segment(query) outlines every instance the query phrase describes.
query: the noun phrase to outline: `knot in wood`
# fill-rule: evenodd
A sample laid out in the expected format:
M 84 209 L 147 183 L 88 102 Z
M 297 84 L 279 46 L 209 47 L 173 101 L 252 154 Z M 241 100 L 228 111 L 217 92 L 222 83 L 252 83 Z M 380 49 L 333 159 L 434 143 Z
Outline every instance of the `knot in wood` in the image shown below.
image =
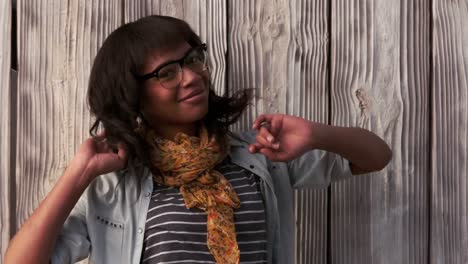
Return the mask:
M 364 114 L 368 112 L 370 108 L 370 100 L 367 94 L 363 88 L 358 88 L 355 93 L 357 98 L 359 102 L 359 107 L 361 111 L 361 114 Z

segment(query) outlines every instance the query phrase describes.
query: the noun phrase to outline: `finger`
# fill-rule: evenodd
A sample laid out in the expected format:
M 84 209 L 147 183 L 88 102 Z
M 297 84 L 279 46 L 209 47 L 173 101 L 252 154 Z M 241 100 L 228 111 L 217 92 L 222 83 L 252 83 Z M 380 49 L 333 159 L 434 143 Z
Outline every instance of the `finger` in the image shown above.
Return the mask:
M 105 137 L 106 134 L 105 129 L 101 129 L 103 130 L 99 131 L 97 135 L 103 137 Z
M 94 137 L 93 135 L 93 139 L 97 142 L 104 141 L 106 140 L 106 135 L 105 130 L 103 130 L 99 131 Z
M 283 115 L 277 115 L 274 119 L 273 117 L 270 123 L 271 123 L 270 132 L 274 137 L 278 137 L 278 134 L 279 136 L 283 121 Z
M 126 164 L 123 160 L 119 159 L 116 154 L 112 153 L 100 153 L 100 159 L 104 162 L 102 162 L 98 165 L 98 169 L 101 173 L 100 174 L 106 173 L 112 171 L 120 170 L 125 168 Z
M 263 145 L 274 149 L 278 149 L 279 147 L 279 142 L 275 142 L 276 139 L 275 138 L 266 128 L 262 127 L 257 135 L 257 142 Z
M 254 153 L 258 152 L 263 146 L 261 144 L 257 143 L 252 143 L 254 144 L 250 144 L 248 150 L 249 148 L 249 152 Z
M 278 161 L 280 160 L 279 153 L 268 148 L 262 148 L 259 152 L 266 156 L 269 160 L 274 161 Z
M 128 151 L 124 144 L 120 143 L 118 143 L 117 146 L 118 150 L 117 154 L 119 158 L 120 159 L 126 163 L 127 163 L 128 157 Z
M 112 151 L 107 141 L 103 140 L 98 140 L 100 141 L 95 141 L 94 143 L 96 147 L 96 151 L 99 153 L 103 153 Z
M 257 117 L 253 124 L 253 129 L 260 129 L 260 125 L 262 122 L 266 122 L 270 123 L 270 122 L 273 117 L 273 115 L 271 114 L 262 114 Z

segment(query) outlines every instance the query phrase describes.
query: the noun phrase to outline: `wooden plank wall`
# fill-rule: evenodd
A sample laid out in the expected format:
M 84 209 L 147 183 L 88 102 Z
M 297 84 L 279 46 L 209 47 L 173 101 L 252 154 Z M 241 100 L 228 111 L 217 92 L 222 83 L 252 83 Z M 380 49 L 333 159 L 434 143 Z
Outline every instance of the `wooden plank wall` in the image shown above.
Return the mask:
M 228 90 L 233 91 L 245 88 L 255 88 L 258 98 L 254 101 L 253 106 L 241 120 L 238 129 L 249 129 L 257 114 L 274 112 L 293 114 L 312 120 L 328 123 L 327 61 L 328 45 L 327 1 L 266 1 L 229 1 L 229 65 Z M 295 195 L 297 224 L 298 228 L 296 233 L 298 249 L 295 257 L 297 263 L 326 263 L 327 233 L 327 191 L 297 191 Z
M 89 71 L 94 57 L 104 38 L 121 23 L 121 5 L 116 5 L 114 1 L 86 2 L 72 1 L 68 2 L 51 0 L 47 1 L 24 1 L 18 1 L 19 64 L 18 101 L 18 129 L 16 182 L 17 186 L 17 225 L 20 226 L 54 184 L 73 156 L 77 147 L 88 135 L 90 119 L 85 100 Z
M 464 1 L 391 1 L 337 0 L 329 1 L 287 0 L 229 1 L 205 0 L 70 1 L 50 0 L 40 1 L 18 0 L 18 47 L 18 99 L 11 103 L 10 67 L 11 1 L 0 0 L 0 80 L 1 88 L 0 138 L 1 170 L 0 246 L 2 257 L 10 236 L 11 220 L 19 227 L 51 188 L 71 159 L 78 145 L 88 134 L 90 119 L 85 100 L 87 81 L 93 58 L 106 36 L 120 25 L 150 14 L 165 14 L 185 19 L 208 44 L 215 90 L 221 94 L 245 88 L 255 88 L 257 97 L 234 130 L 249 129 L 254 118 L 260 113 L 278 112 L 296 115 L 312 120 L 335 125 L 364 127 L 380 135 L 391 145 L 394 155 L 392 163 L 381 172 L 336 183 L 326 190 L 296 191 L 295 198 L 297 253 L 290 259 L 302 263 L 468 263 L 467 189 L 468 39 L 468 4 Z M 17 136 L 13 137 L 6 128 L 17 116 Z M 17 153 L 15 167 L 10 167 L 10 153 Z M 12 185 L 17 201 L 10 201 Z M 9 216 L 10 208 L 15 208 L 17 215 Z
M 11 181 L 10 146 L 15 142 L 10 142 L 11 138 L 10 134 L 11 114 L 11 88 L 10 83 L 11 53 L 11 17 L 12 11 L 11 2 L 7 0 L 0 0 L 0 43 L 2 43 L 0 47 L 0 103 L 1 107 L 0 116 L 0 167 L 0 263 L 6 250 L 11 231 L 11 217 L 10 207 L 11 202 L 10 191 Z
M 90 124 L 90 116 L 85 101 L 89 73 L 93 59 L 106 36 L 122 22 L 122 6 L 114 1 L 59 1 L 55 0 L 41 1 L 19 0 L 18 5 L 19 64 L 18 101 L 18 128 L 16 186 L 17 227 L 22 224 L 55 183 L 57 179 L 64 171 L 80 143 L 87 137 Z
M 431 259 L 435 263 L 468 263 L 468 182 L 467 178 L 468 152 L 467 148 L 468 130 L 468 9 L 468 1 L 434 1 L 433 10 L 433 52 L 432 57 L 434 62 L 432 78 L 432 115 L 433 121 L 432 128 L 433 132 L 431 158 L 432 163 L 431 194 Z
M 429 42 L 430 8 L 427 1 L 362 1 L 356 0 L 346 1 L 336 0 L 332 2 L 331 75 L 332 125 L 360 126 L 371 130 L 384 138 L 393 150 L 393 162 L 381 172 L 334 184 L 331 191 L 331 263 L 423 263 L 427 261 L 428 247 L 428 217 L 427 188 L 429 172 L 429 110 L 428 106 L 430 85 L 429 80 L 429 59 L 430 49 Z

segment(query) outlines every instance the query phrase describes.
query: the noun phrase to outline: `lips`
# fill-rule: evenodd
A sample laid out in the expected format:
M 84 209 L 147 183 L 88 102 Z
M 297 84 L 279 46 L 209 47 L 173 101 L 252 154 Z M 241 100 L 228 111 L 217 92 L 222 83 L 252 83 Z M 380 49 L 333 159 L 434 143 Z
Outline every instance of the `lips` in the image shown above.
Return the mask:
M 205 91 L 201 89 L 199 90 L 195 90 L 191 92 L 187 95 L 180 99 L 179 102 L 185 101 L 198 95 L 202 94 Z

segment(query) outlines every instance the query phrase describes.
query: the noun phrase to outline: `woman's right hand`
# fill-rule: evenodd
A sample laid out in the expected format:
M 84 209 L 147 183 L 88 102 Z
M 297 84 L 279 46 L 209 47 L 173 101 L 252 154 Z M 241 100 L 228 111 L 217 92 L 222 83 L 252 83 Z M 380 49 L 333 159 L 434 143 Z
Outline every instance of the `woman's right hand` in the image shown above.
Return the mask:
M 91 137 L 85 140 L 80 146 L 70 165 L 79 171 L 82 171 L 90 181 L 100 175 L 114 171 L 123 169 L 126 167 L 128 158 L 127 151 L 122 144 L 118 144 L 116 150 L 113 150 L 106 141 L 104 133 L 100 133 L 95 137 Z
M 50 259 L 58 236 L 65 221 L 81 196 L 93 179 L 100 175 L 124 168 L 127 162 L 127 152 L 122 144 L 118 145 L 118 149 L 115 153 L 105 140 L 105 135 L 102 133 L 95 137 L 91 137 L 84 141 L 79 148 L 75 156 L 67 168 L 65 172 L 59 179 L 54 187 L 16 234 L 14 238 L 10 241 L 8 249 L 5 256 L 5 263 L 50 263 Z

